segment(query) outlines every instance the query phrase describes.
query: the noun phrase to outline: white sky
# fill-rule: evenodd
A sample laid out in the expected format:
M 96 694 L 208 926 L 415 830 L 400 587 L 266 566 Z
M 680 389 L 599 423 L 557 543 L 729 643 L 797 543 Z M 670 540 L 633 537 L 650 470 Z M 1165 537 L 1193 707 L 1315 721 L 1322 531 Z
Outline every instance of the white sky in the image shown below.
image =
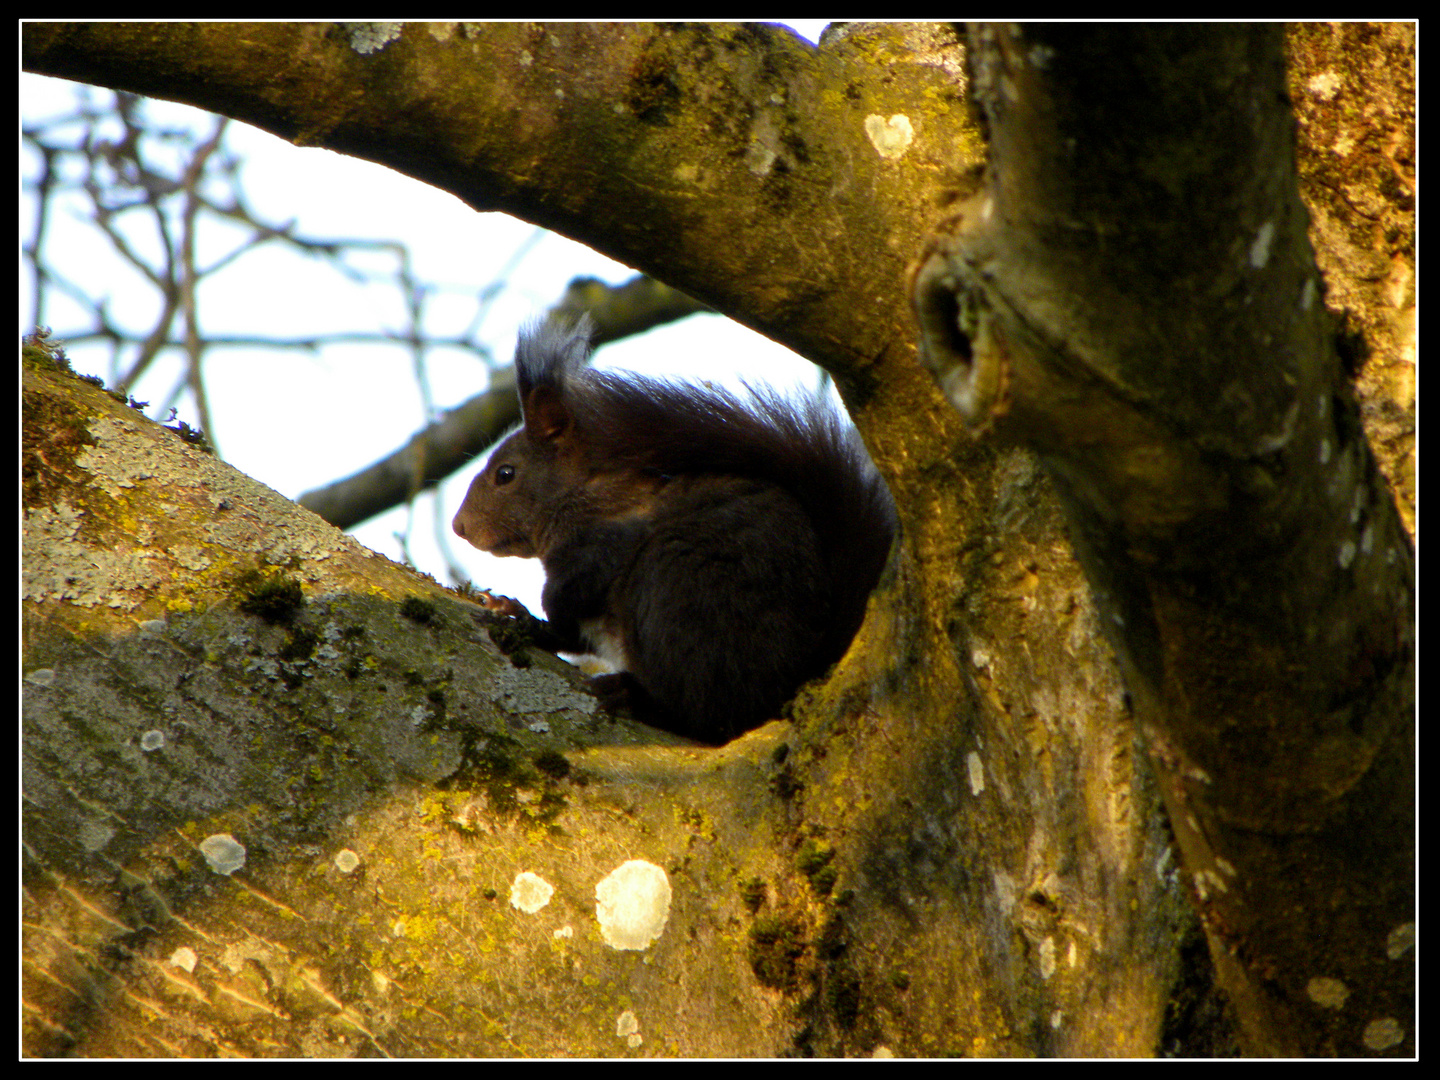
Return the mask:
M 401 346 L 330 346 L 317 355 L 295 350 L 222 349 L 209 353 L 205 373 L 215 437 L 228 462 L 291 498 L 362 469 L 403 444 L 425 421 L 409 355 Z M 494 280 L 534 228 L 502 214 L 476 214 L 453 196 L 375 164 L 314 148 L 298 148 L 255 128 L 231 122 L 226 143 L 243 159 L 242 190 L 261 221 L 297 221 L 297 232 L 314 239 L 363 237 L 405 243 L 418 279 L 455 289 L 430 309 L 426 327 L 434 334 L 458 334 L 472 321 L 476 294 Z M 203 284 L 198 305 L 203 327 L 211 333 L 250 333 L 271 337 L 405 326 L 399 291 L 357 287 L 327 265 L 274 246 L 252 251 Z M 782 386 L 816 386 L 816 370 L 788 350 L 720 316 L 696 316 L 601 349 L 598 364 L 731 383 L 742 379 Z M 572 277 L 587 274 L 618 285 L 635 272 L 563 236 L 547 233 L 509 277 L 479 336 L 508 364 L 519 324 L 555 303 Z M 135 330 L 151 326 L 159 302 L 93 227 L 77 221 L 73 205 L 52 212 L 48 246 L 54 267 L 93 294 L 108 296 L 110 316 Z M 480 460 L 439 487 L 439 519 L 457 559 L 479 584 L 516 597 L 538 614 L 542 574 L 538 562 L 493 558 L 463 544 L 448 525 Z M 472 354 L 431 351 L 427 367 L 435 405 L 450 408 L 485 388 L 486 369 Z M 29 121 L 73 110 L 77 86 L 66 81 L 22 74 L 19 93 L 22 120 Z M 434 536 L 434 494 L 419 497 L 408 550 L 418 568 L 449 584 Z M 400 507 L 351 530 L 362 543 L 395 559 L 402 553 L 394 534 L 406 529 L 406 510 Z M 139 400 L 165 401 L 181 373 L 179 359 L 166 359 L 131 391 Z M 146 106 L 152 118 L 212 130 L 213 120 L 196 109 L 153 101 Z M 67 347 L 76 369 L 112 380 L 106 345 Z M 90 323 L 79 310 L 53 298 L 44 318 L 58 337 Z M 200 265 L 233 248 L 235 239 L 218 226 L 199 248 Z M 22 334 L 33 303 L 30 273 L 22 269 L 19 310 Z M 33 225 L 33 197 L 21 191 L 20 231 L 28 237 Z M 813 41 L 825 22 L 789 23 Z M 198 425 L 192 401 L 179 401 L 179 418 Z M 34 175 L 33 154 L 22 154 L 22 175 Z

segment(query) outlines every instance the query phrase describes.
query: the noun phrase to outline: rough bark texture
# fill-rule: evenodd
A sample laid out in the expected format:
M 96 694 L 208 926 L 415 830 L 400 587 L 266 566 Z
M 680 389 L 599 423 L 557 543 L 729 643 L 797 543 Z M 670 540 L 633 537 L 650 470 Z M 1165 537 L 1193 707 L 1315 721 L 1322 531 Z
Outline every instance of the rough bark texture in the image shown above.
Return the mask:
M 1018 320 L 1063 364 L 1026 367 L 1068 406 L 1020 393 L 1034 382 L 980 382 L 974 401 L 1014 403 L 991 423 L 1043 452 L 972 436 L 914 363 L 903 269 L 935 225 L 976 191 L 984 146 L 967 112 L 963 49 L 951 27 L 848 27 L 814 51 L 769 27 L 411 26 L 396 34 L 332 26 L 26 26 L 26 67 L 213 107 L 296 140 L 358 154 L 575 236 L 756 327 L 831 369 L 897 500 L 904 533 L 857 643 L 828 679 L 801 692 L 793 717 L 712 752 L 585 712 L 590 700 L 523 648 L 518 669 L 479 636 L 459 603 L 210 466 L 98 394 L 42 368 L 27 375 L 26 811 L 26 1051 L 31 1054 L 1138 1054 L 1235 1049 L 1191 906 L 1196 896 L 1254 1052 L 1407 1053 L 1414 1017 L 1398 1007 L 1415 955 L 1395 907 L 1407 888 L 1405 803 L 1389 791 L 1363 820 L 1359 796 L 1405 776 L 1405 669 L 1377 614 L 1402 608 L 1409 555 L 1354 422 L 1350 396 L 1315 328 L 1277 363 L 1187 362 L 1178 350 L 1212 327 L 1163 259 L 1141 295 L 1102 279 L 1114 316 Z M 1369 233 L 1332 201 L 1316 240 L 1333 292 L 1364 303 L 1366 423 L 1387 423 L 1381 462 L 1406 492 L 1408 203 L 1382 185 Z M 1411 78 L 1402 27 L 1364 38 L 1305 33 L 1305 131 L 1364 147 L 1363 160 L 1409 171 L 1403 91 L 1375 107 L 1382 79 L 1351 79 L 1356 63 Z M 1265 267 L 1306 281 L 1303 217 L 1278 156 L 1272 166 L 1216 244 L 1233 288 L 1246 287 L 1260 227 L 1273 219 Z M 643 953 L 612 950 L 594 921 L 596 881 L 632 857 L 664 868 L 673 893 L 665 932 Z M 1065 41 L 1004 34 L 982 66 L 981 101 L 1063 102 L 1029 45 L 1049 47 L 1061 68 L 1092 58 Z M 1369 968 L 1294 960 L 1298 927 L 1353 885 L 1320 877 L 1368 845 L 1377 853 L 1376 909 L 1345 909 L 1321 938 L 1346 963 L 1367 933 Z M 1372 661 L 1327 674 L 1306 656 L 1279 680 L 1319 699 L 1348 677 L 1356 694 L 1299 719 L 1293 702 L 1258 729 L 1244 679 L 1270 679 L 1307 624 L 1331 656 Z M 1148 188 L 1174 199 L 1173 153 L 1190 169 L 1216 140 L 1200 108 L 1163 157 L 1114 160 L 1114 190 L 1141 164 Z M 989 239 L 1000 270 L 985 297 L 1047 296 L 1041 269 L 1008 278 L 1045 217 Z M 1257 147 L 1275 138 L 1278 48 L 1241 37 L 1219 58 L 1265 79 Z M 288 623 L 246 613 L 255 568 L 284 570 L 302 586 Z M 1238 552 L 1251 591 L 1234 591 L 1188 539 L 1197 513 L 1207 538 Z M 556 886 L 550 905 L 529 916 L 507 903 L 515 873 L 528 868 Z M 227 877 L 211 871 L 196 844 L 219 832 L 246 844 L 247 864 Z M 1051 476 L 1059 475 L 1091 569 L 1116 578 L 1092 591 L 1075 557 Z M 1145 595 L 1155 641 L 1101 630 Z M 1284 960 L 1273 976 L 1223 935 L 1229 920 Z M 1154 297 L 1183 298 L 1175 331 L 1132 321 Z M 1230 536 L 1235 491 L 1279 508 Z M 1015 373 L 1031 345 L 1008 312 L 995 321 Z M 1331 406 L 1300 411 L 1282 445 L 1292 388 L 1283 370 Z M 1281 534 L 1301 536 L 1321 582 L 1274 552 Z M 1109 322 L 1139 345 L 1104 379 L 1085 366 L 1115 355 Z M 1304 607 L 1255 625 L 1266 595 L 1292 588 Z M 1243 393 L 1216 423 L 1214 402 L 1232 377 Z M 1024 154 L 1056 155 L 1058 145 L 1022 132 Z M 1340 460 L 1351 470 L 1337 503 L 1325 491 Z M 1185 252 L 1191 282 L 1208 283 L 1202 251 Z M 1323 424 L 1334 427 L 1328 475 L 1318 470 Z M 1346 256 L 1355 250 L 1390 277 L 1371 281 Z M 1354 831 L 1332 853 L 1315 850 L 1348 819 Z M 1293 455 L 1271 492 L 1267 455 Z M 1323 190 L 1377 189 L 1349 172 Z M 1365 601 L 1336 623 L 1324 612 L 1347 597 Z M 1289 926 L 1265 921 L 1284 904 L 1305 909 Z M 1061 229 L 1060 263 L 1085 251 Z M 1161 792 L 1182 830 L 1174 851 Z M 991 115 L 999 163 L 1010 137 Z M 1258 304 L 1286 294 L 1265 276 Z M 966 261 L 947 230 L 941 256 Z M 1135 48 L 1115 68 L 1145 68 Z M 1190 476 L 1224 481 L 1196 494 Z
M 1312 251 L 1294 174 L 1293 121 L 1286 95 L 1282 27 L 1174 27 L 1144 31 L 1069 27 L 976 30 L 972 62 L 991 137 L 989 180 L 916 276 L 929 365 L 967 419 L 1034 447 L 1056 480 L 1105 624 L 1117 648 L 1225 988 L 1238 1008 L 1248 1050 L 1280 1054 L 1390 1049 L 1412 1016 L 1414 964 L 1393 945 L 1413 935 L 1414 696 L 1413 557 L 1409 540 L 1366 440 Z

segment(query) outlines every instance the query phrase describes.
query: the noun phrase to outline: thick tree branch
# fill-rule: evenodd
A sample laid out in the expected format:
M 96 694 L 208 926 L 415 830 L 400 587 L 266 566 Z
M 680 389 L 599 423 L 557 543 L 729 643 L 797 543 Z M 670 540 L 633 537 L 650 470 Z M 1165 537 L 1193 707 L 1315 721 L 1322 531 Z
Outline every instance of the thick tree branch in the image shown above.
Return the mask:
M 1338 361 L 1297 187 L 1280 27 L 1052 28 L 973 30 L 975 86 L 991 128 L 989 181 L 917 270 L 915 296 L 928 365 L 968 420 L 1035 447 L 1058 482 L 1080 553 L 1127 673 L 1216 958 L 1256 1053 L 1310 1053 L 1390 1049 L 1391 1032 L 1412 1030 L 1413 957 L 1387 953 L 1387 942 L 1413 925 L 1413 572 L 1411 548 L 1360 427 L 1355 399 Z M 1316 1003 L 1315 978 L 1338 978 L 1353 996 L 1343 1011 Z
M 886 311 L 908 253 L 891 238 L 915 235 L 930 212 L 922 191 L 881 152 L 866 119 L 902 112 L 916 100 L 911 88 L 928 82 L 941 96 L 933 115 L 925 117 L 927 154 L 973 143 L 964 118 L 943 106 L 949 94 L 939 70 L 911 64 L 877 68 L 811 49 L 786 31 L 768 26 L 565 24 L 407 24 L 392 41 L 364 39 L 336 24 L 35 24 L 24 28 L 26 69 L 187 101 L 252 123 L 298 144 L 319 146 L 379 162 L 453 193 L 478 210 L 503 210 L 596 246 L 837 370 L 840 380 L 906 339 L 901 322 L 862 317 L 845 298 L 858 288 L 877 298 L 874 311 Z

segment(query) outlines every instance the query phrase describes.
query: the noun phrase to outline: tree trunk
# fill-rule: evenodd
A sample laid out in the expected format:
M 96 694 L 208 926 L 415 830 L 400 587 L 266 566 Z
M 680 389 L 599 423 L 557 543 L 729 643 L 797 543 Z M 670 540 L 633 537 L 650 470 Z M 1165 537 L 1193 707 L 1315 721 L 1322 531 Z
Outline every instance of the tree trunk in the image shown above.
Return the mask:
M 1346 1052 L 1363 1021 L 1366 1047 L 1386 1050 L 1411 1017 L 1414 968 L 1398 945 L 1413 937 L 1413 550 L 1361 428 L 1357 403 L 1339 358 L 1294 173 L 1293 119 L 1286 96 L 1281 26 L 1149 28 L 1062 27 L 977 30 L 971 66 L 992 137 L 988 180 L 917 272 L 916 297 L 929 366 L 967 420 L 1035 448 L 1055 481 L 1105 626 L 1119 657 L 1224 987 L 1238 1009 L 1248 1050 L 1264 1053 Z
M 606 716 L 545 656 L 496 651 L 459 600 L 377 557 L 40 361 L 26 371 L 26 1052 L 32 1054 L 713 1054 L 1078 1055 L 1230 1052 L 1276 1053 L 1413 1053 L 1410 550 L 1335 361 L 1290 163 L 1280 36 L 1266 27 L 981 31 L 974 72 L 993 147 L 984 185 L 961 44 L 951 27 L 852 27 L 812 51 L 773 27 L 410 25 L 395 33 L 316 25 L 26 26 L 26 67 L 202 104 L 301 142 L 352 152 L 582 239 L 794 347 L 831 370 L 897 501 L 904 533 L 853 648 L 827 679 L 800 692 L 792 716 L 711 751 Z M 1316 219 L 1390 268 L 1377 285 L 1320 235 L 1321 262 L 1372 348 L 1365 422 L 1385 426 L 1382 463 L 1407 493 L 1406 231 L 1347 234 L 1330 203 Z M 1402 28 L 1363 40 L 1296 31 L 1291 89 L 1320 129 L 1319 87 L 1350 106 L 1381 83 L 1349 76 L 1361 57 L 1409 55 Z M 628 859 L 658 865 L 669 884 L 668 922 L 647 949 L 616 950 L 597 921 L 596 884 Z M 916 278 L 923 341 L 963 421 L 915 365 L 903 267 L 944 215 Z M 1407 114 L 1399 107 L 1347 113 L 1405 178 Z M 247 849 L 242 869 L 213 871 L 200 842 L 227 833 Z M 522 870 L 555 887 L 545 908 L 509 902 Z M 1379 186 L 1372 209 L 1387 223 L 1408 221 L 1405 193 Z M 1141 106 L 1192 109 L 1168 136 Z M 1225 993 L 1213 990 L 1201 922 Z

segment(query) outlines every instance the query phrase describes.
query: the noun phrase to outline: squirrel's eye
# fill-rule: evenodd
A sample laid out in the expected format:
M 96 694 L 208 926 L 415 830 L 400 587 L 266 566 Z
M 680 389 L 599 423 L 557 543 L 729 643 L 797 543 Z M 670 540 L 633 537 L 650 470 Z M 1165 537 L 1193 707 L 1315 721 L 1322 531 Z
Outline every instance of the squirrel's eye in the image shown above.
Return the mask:
M 495 479 L 497 486 L 502 486 L 508 484 L 515 478 L 516 472 L 514 466 L 506 464 L 499 467 L 496 472 Z

